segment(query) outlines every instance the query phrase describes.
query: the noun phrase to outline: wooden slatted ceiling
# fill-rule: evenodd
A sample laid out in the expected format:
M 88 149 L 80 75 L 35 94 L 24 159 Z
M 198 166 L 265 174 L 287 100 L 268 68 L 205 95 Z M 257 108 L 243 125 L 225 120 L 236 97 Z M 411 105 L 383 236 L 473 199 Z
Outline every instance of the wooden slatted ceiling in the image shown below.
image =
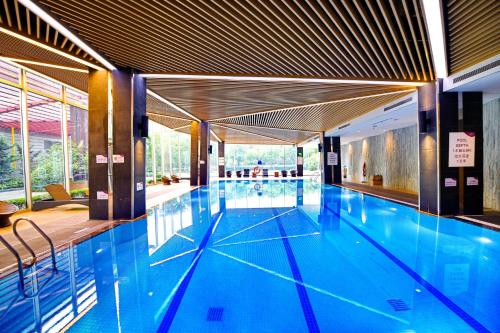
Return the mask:
M 32 13 L 16 0 L 2 0 L 0 3 L 0 27 L 29 38 L 48 46 L 57 49 L 73 56 L 87 61 L 99 65 L 94 59 L 37 16 Z M 66 66 L 85 69 L 88 67 L 77 62 L 16 38 L 3 32 L 0 32 L 0 55 Z
M 391 86 L 360 84 L 339 84 L 283 82 L 259 82 L 247 80 L 193 79 L 166 79 L 148 78 L 147 83 L 149 88 L 156 93 L 199 118 L 203 120 L 209 120 L 277 109 L 286 108 L 358 97 L 414 89 L 414 87 L 404 86 Z
M 448 62 L 450 75 L 456 73 L 471 66 L 496 55 L 500 54 L 500 28 L 497 21 L 500 17 L 500 1 L 496 0 L 478 0 L 474 1 L 466 0 L 449 0 L 446 5 L 448 24 Z
M 26 67 L 55 79 L 65 84 L 69 85 L 82 91 L 87 92 L 88 88 L 88 74 L 86 73 L 57 69 L 48 67 L 30 64 L 20 64 Z
M 409 93 L 399 93 L 399 94 L 353 100 L 336 103 L 331 103 L 308 107 L 292 108 L 275 112 L 271 112 L 261 113 L 218 120 L 218 123 L 243 125 L 244 126 L 254 126 L 297 130 L 320 131 L 325 131 L 371 111 L 391 102 L 408 94 Z
M 222 126 L 228 129 L 233 129 L 245 132 L 250 133 L 261 135 L 271 138 L 278 139 L 290 143 L 296 144 L 304 141 L 319 134 L 315 132 L 305 131 L 297 131 L 278 129 L 274 129 L 262 127 L 252 126 L 246 126 L 230 124 L 212 123 L 212 128 L 216 128 Z
M 242 131 L 237 129 L 229 128 L 228 126 L 224 125 L 221 126 L 216 124 L 212 124 L 211 128 L 222 141 L 229 144 L 258 144 L 281 145 L 288 145 L 293 144 L 289 141 L 285 141 L 265 136 L 252 134 L 247 131 Z
M 98 50 L 120 66 L 133 68 L 146 72 L 218 73 L 230 74 L 371 79 L 406 80 L 426 81 L 433 79 L 432 65 L 420 0 L 394 0 L 338 1 L 316 0 L 309 1 L 295 0 L 236 0 L 232 1 L 214 0 L 180 1 L 72 0 L 40 0 L 48 9 Z
M 178 129 L 185 126 L 190 126 L 191 122 L 192 121 L 171 117 L 165 116 L 161 116 L 154 114 L 148 113 L 149 119 L 167 127 L 171 129 Z
M 189 118 L 184 114 L 172 107 L 152 96 L 148 94 L 146 97 L 146 108 L 148 113 L 152 114 L 167 115 L 171 117 L 185 119 L 189 121 L 193 120 Z

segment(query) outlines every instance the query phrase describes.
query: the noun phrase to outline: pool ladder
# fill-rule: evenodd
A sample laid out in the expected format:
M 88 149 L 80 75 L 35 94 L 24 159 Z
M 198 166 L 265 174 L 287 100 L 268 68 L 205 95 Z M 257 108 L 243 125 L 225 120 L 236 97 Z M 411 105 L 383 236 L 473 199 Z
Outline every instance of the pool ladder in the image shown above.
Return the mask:
M 58 272 L 56 262 L 55 249 L 52 241 L 48 236 L 36 223 L 29 219 L 25 218 L 17 218 L 13 224 L 13 232 L 15 236 L 27 251 L 29 252 L 31 259 L 29 263 L 25 263 L 18 252 L 4 237 L 0 236 L 0 241 L 16 258 L 19 277 L 19 288 L 25 298 L 31 298 L 37 296 L 43 286 L 50 281 L 54 274 Z M 37 291 L 32 293 L 26 293 L 26 286 L 24 269 L 32 268 L 36 263 L 39 260 L 34 251 L 19 234 L 17 228 L 20 221 L 26 221 L 47 241 L 50 247 L 51 255 L 52 267 L 50 276 L 42 286 L 38 286 L 38 271 L 35 271 L 29 275 L 35 280 L 31 284 L 37 284 Z

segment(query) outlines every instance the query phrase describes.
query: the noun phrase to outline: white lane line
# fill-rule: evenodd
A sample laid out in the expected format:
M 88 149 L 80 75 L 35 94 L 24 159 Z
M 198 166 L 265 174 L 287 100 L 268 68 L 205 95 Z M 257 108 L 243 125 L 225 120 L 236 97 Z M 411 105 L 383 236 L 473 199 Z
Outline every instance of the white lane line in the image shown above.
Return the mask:
M 240 259 L 214 249 L 208 249 L 211 251 L 220 255 L 236 261 L 272 275 L 283 279 L 303 286 L 304 287 L 344 302 L 348 303 L 366 310 L 408 325 L 410 323 L 405 320 L 365 305 L 356 301 L 337 295 L 325 290 L 316 287 L 303 282 L 298 281 L 294 279 L 279 273 Z
M 251 229 L 266 223 L 272 220 L 289 213 L 297 209 L 298 208 L 294 208 L 292 209 L 280 214 L 267 219 L 256 224 L 243 229 L 237 232 L 218 240 L 213 243 L 215 244 L 219 243 L 227 239 L 235 236 Z
M 316 235 L 320 235 L 320 232 L 314 232 L 312 233 L 295 235 L 283 237 L 276 237 L 263 239 L 259 239 L 246 241 L 237 242 L 214 245 L 214 247 L 220 247 L 225 246 L 236 245 L 254 243 L 263 242 L 268 241 L 285 239 L 292 238 L 304 237 Z
M 152 264 L 150 264 L 150 268 L 151 267 L 164 263 L 173 259 L 175 259 L 183 256 L 189 254 L 198 250 L 198 248 L 196 248 L 191 250 L 190 250 L 173 256 L 159 261 Z
M 176 232 L 173 234 L 176 235 L 184 239 L 193 243 L 194 243 L 196 242 L 192 239 L 186 236 Z

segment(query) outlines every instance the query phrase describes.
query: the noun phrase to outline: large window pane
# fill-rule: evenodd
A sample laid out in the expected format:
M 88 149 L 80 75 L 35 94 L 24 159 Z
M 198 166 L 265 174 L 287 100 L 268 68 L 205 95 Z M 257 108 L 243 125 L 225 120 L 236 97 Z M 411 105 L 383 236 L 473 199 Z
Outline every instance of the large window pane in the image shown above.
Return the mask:
M 87 107 L 88 105 L 88 96 L 87 94 L 75 89 L 66 86 L 65 90 L 67 103 L 77 104 L 81 106 Z
M 317 174 L 320 170 L 319 171 L 320 159 L 320 155 L 318 149 L 319 140 L 314 140 L 304 145 L 304 175 L 310 175 Z
M 210 145 L 212 146 L 212 154 L 208 157 L 210 157 L 210 173 L 211 177 L 218 177 L 218 142 L 216 141 L 210 141 Z
M 20 82 L 20 70 L 17 66 L 1 61 L 0 62 L 0 79 L 2 79 L 12 83 L 19 84 Z
M 15 204 L 20 208 L 24 208 L 26 205 L 25 198 L 23 168 L 23 158 L 21 128 L 21 112 L 20 107 L 21 95 L 19 89 L 2 84 L 0 84 L 0 200 L 5 201 L 9 201 Z
M 62 85 L 56 82 L 45 77 L 31 72 L 27 72 L 26 75 L 27 81 L 27 85 L 28 89 L 37 91 L 46 94 L 55 98 L 61 98 L 62 92 Z
M 32 93 L 28 93 L 28 120 L 29 140 L 32 186 L 32 197 L 34 201 L 50 198 L 44 189 L 44 186 L 55 183 L 64 184 L 64 162 L 62 144 L 62 104 L 49 98 L 38 95 Z
M 270 173 L 275 170 L 279 171 L 284 169 L 289 170 L 296 169 L 296 148 L 290 145 L 255 145 L 233 144 L 227 144 L 225 149 L 226 170 L 230 170 L 234 171 L 246 169 L 253 169 L 260 162 L 263 164 L 260 164 L 261 168 L 268 168 Z
M 67 122 L 69 166 L 70 188 L 72 195 L 77 197 L 81 197 L 85 196 L 88 188 L 88 111 L 71 105 L 67 105 Z

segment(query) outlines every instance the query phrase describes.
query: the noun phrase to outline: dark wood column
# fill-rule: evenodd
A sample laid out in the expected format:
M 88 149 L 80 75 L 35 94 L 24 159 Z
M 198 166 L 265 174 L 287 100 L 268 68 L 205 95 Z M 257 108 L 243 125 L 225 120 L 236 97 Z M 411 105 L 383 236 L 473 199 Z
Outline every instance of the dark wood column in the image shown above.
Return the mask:
M 199 160 L 200 170 L 199 185 L 209 185 L 210 167 L 210 156 L 209 152 L 210 142 L 210 124 L 204 121 L 200 123 L 200 152 L 199 156 L 200 156 Z
M 474 167 L 463 167 L 463 175 L 461 180 L 462 190 L 460 197 L 460 207 L 464 215 L 483 215 L 483 191 L 484 187 L 483 162 L 483 99 L 482 92 L 463 92 L 460 99 L 462 110 L 462 116 L 461 131 L 468 132 L 473 132 L 475 135 L 475 150 Z
M 333 168 L 330 166 L 328 166 L 328 159 L 327 161 L 328 152 L 331 152 L 332 147 L 331 144 L 330 137 L 325 137 L 324 131 L 319 136 L 320 145 L 321 149 L 320 154 L 321 180 L 323 184 L 332 184 L 333 178 Z
M 119 219 L 136 218 L 146 213 L 145 204 L 145 139 L 141 137 L 140 128 L 143 117 L 146 113 L 146 86 L 143 78 L 133 74 L 132 70 L 117 70 L 112 72 L 113 112 L 113 219 Z
M 303 152 L 303 147 L 296 147 L 297 154 L 297 176 L 303 176 L 303 165 L 304 161 Z
M 90 69 L 89 73 L 88 88 L 89 109 L 88 126 L 89 138 L 88 147 L 89 169 L 89 198 L 90 200 L 89 219 L 108 219 L 109 215 L 109 211 L 108 207 L 109 201 L 106 197 L 109 191 L 108 182 L 108 164 L 107 160 L 108 152 L 108 108 L 110 87 L 108 78 L 109 72 L 105 70 L 98 71 Z
M 198 179 L 199 175 L 199 123 L 195 121 L 191 121 L 191 129 L 190 134 L 191 132 L 190 156 L 190 186 L 197 186 L 199 183 Z
M 341 144 L 340 137 L 331 137 L 330 139 L 332 148 L 331 149 L 332 152 L 336 153 L 337 159 L 337 163 L 333 167 L 333 184 L 342 184 L 342 174 L 341 153 Z
M 219 177 L 225 177 L 225 142 L 223 141 L 218 143 L 218 173 Z M 223 163 L 221 166 L 221 162 L 223 161 Z
M 419 203 L 419 209 L 426 212 L 437 214 L 439 205 L 438 200 L 439 196 L 438 171 L 438 152 L 437 103 L 437 82 L 432 82 L 417 89 L 418 93 L 418 102 L 417 106 L 419 115 Z

